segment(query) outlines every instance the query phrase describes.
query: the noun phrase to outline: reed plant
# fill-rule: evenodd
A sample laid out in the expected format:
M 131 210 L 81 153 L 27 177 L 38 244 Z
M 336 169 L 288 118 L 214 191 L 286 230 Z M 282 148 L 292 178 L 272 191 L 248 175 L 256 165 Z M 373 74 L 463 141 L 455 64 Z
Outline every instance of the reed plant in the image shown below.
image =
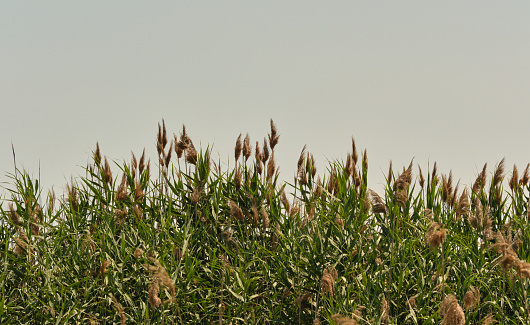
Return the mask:
M 452 174 L 440 175 L 436 164 L 423 170 L 412 162 L 396 174 L 391 164 L 384 193 L 368 188 L 368 151 L 359 151 L 355 140 L 345 159 L 331 162 L 324 173 L 317 173 L 315 159 L 304 146 L 299 157 L 293 182 L 284 182 L 279 175 L 275 149 L 281 135 L 271 119 L 270 130 L 263 142 L 242 134 L 235 140 L 234 160 L 228 165 L 212 160 L 210 148 L 196 148 L 184 125 L 178 135 L 168 136 L 164 120 L 158 127 L 156 145 L 158 156 L 152 161 L 143 153 L 123 162 L 112 162 L 105 156 L 97 143 L 84 177 L 71 180 L 64 194 L 44 193 L 38 182 L 22 170 L 10 175 L 9 197 L 3 198 L 0 214 L 0 324 L 372 324 L 529 324 L 528 280 L 530 276 L 529 167 L 520 175 L 516 166 L 507 179 L 503 159 L 489 175 L 486 165 L 472 186 L 454 185 Z M 502 188 L 506 180 L 510 190 Z

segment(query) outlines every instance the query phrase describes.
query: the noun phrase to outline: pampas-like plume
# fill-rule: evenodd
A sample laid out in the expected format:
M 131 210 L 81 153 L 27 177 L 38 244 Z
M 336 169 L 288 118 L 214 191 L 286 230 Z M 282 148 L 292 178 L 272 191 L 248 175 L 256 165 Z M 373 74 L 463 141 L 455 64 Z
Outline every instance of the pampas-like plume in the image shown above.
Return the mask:
M 238 190 L 239 190 L 241 186 L 242 178 L 242 173 L 241 168 L 238 164 L 234 173 L 234 183 L 237 191 Z
M 13 223 L 15 226 L 19 226 L 20 225 L 19 216 L 15 209 L 14 208 L 13 204 L 10 201 L 9 206 L 10 214 L 10 218 Z
M 522 187 L 523 185 L 523 187 L 527 185 L 530 179 L 530 162 L 526 167 L 522 177 L 521 178 L 519 182 Z
M 514 165 L 512 175 L 511 179 L 510 177 L 509 186 L 512 191 L 513 191 L 517 190 L 519 187 L 519 179 L 518 170 L 515 164 Z
M 269 226 L 269 215 L 264 207 L 262 206 L 260 211 L 262 218 L 262 222 L 263 230 L 266 230 Z
M 465 315 L 463 310 L 459 304 L 455 296 L 453 295 L 447 295 L 443 301 L 440 308 L 441 310 L 441 314 L 443 318 L 442 325 L 465 325 Z
M 371 198 L 372 208 L 373 213 L 381 213 L 385 214 L 386 212 L 386 206 L 384 202 L 380 196 L 374 191 L 370 189 L 369 188 L 369 193 Z
M 480 294 L 479 290 L 475 287 L 471 287 L 466 293 L 464 299 L 464 308 L 467 310 L 474 309 L 479 304 L 480 300 Z
M 274 153 L 274 151 L 270 158 L 268 162 L 267 169 L 267 179 L 270 180 L 274 175 L 276 166 L 275 168 Z
M 265 164 L 269 158 L 269 148 L 267 144 L 266 138 L 264 138 L 263 145 L 263 163 Z
M 270 121 L 271 131 L 268 136 L 269 138 L 269 142 L 271 150 L 274 151 L 274 148 L 277 144 L 279 140 L 279 135 L 277 132 L 276 126 L 275 125 L 272 119 Z
M 447 233 L 447 229 L 443 229 L 437 222 L 432 222 L 429 227 L 428 231 L 426 235 L 426 239 L 431 249 L 435 249 L 439 247 L 445 240 Z
M 388 324 L 390 321 L 390 312 L 389 305 L 387 301 L 385 296 L 383 296 L 382 303 L 382 312 L 381 319 L 382 323 Z
M 298 174 L 303 170 L 303 166 L 304 160 L 306 150 L 306 146 L 305 144 L 300 154 L 297 164 L 297 170 Z
M 468 215 L 470 212 L 470 206 L 466 189 L 464 189 L 458 201 L 456 212 L 457 218 Z
M 522 279 L 526 279 L 530 278 L 530 263 L 520 260 L 518 260 L 515 264 L 517 272 L 517 275 Z
M 122 177 L 122 179 L 115 196 L 116 197 L 116 201 L 121 202 L 125 201 L 127 199 L 127 195 L 126 186 L 127 178 L 125 174 L 123 174 Z
M 331 316 L 332 320 L 338 325 L 358 325 L 358 322 L 355 320 L 345 316 L 339 314 L 335 314 Z
M 505 158 L 503 158 L 499 164 L 498 164 L 493 177 L 492 181 L 492 185 L 493 187 L 497 187 L 501 182 L 504 176 L 504 166 Z
M 484 320 L 483 319 L 482 325 L 490 325 L 496 323 L 496 319 L 495 321 L 493 314 L 488 314 Z
M 355 141 L 353 137 L 352 138 L 352 155 L 353 165 L 356 166 L 357 164 L 358 159 L 358 155 L 357 153 Z
M 287 212 L 287 214 L 290 214 L 291 210 L 291 207 L 286 195 L 284 189 L 282 189 L 282 194 L 281 192 L 280 200 L 284 207 Z
M 412 160 L 408 168 L 401 173 L 398 177 L 394 183 L 394 190 L 398 191 L 396 190 L 402 191 L 407 190 L 412 181 L 412 172 L 413 160 Z
M 191 140 L 192 139 L 188 139 L 188 147 L 186 151 L 186 162 L 190 164 L 196 165 L 198 157 L 197 151 L 196 150 Z
M 104 277 L 105 273 L 107 272 L 107 268 L 111 263 L 111 261 L 109 260 L 105 260 L 102 264 L 100 268 L 100 269 L 99 273 L 100 277 Z
M 451 199 L 453 195 L 452 178 L 452 171 L 450 171 L 448 179 L 445 175 L 442 175 L 442 201 L 447 204 L 450 205 Z
M 418 164 L 419 172 L 419 184 L 422 189 L 424 187 L 424 183 L 425 181 L 424 177 L 422 173 L 421 167 Z
M 142 174 L 143 171 L 145 167 L 145 147 L 144 149 L 138 165 L 138 169 L 140 174 Z
M 338 275 L 336 269 L 332 266 L 331 266 L 324 270 L 321 280 L 322 293 L 325 294 L 329 294 L 332 298 L 334 294 L 334 290 L 335 282 L 338 278 Z
M 110 166 L 106 157 L 105 156 L 105 161 L 103 177 L 104 182 L 110 185 L 112 182 L 112 174 Z
M 97 141 L 96 147 L 96 151 L 94 153 L 94 160 L 96 165 L 99 166 L 100 166 L 101 160 L 102 158 L 100 150 L 99 144 Z
M 149 299 L 152 305 L 156 307 L 160 306 L 162 302 L 158 296 L 159 290 L 159 285 L 162 284 L 166 286 L 169 289 L 171 297 L 167 300 L 162 303 L 166 304 L 172 301 L 174 302 L 176 298 L 176 291 L 173 282 L 169 276 L 166 270 L 160 263 L 157 259 L 153 258 L 149 258 L 156 265 L 146 265 L 146 267 L 151 276 L 153 281 L 151 285 L 148 290 L 149 292 Z
M 228 199 L 228 205 L 230 209 L 230 214 L 240 222 L 243 222 L 244 220 L 244 216 L 243 212 L 239 206 L 234 202 L 232 200 Z
M 243 143 L 243 155 L 245 159 L 245 163 L 251 155 L 251 153 L 250 138 L 248 134 L 249 133 L 247 133 Z
M 486 182 L 486 172 L 487 164 L 486 162 L 481 172 L 477 177 L 473 185 L 472 190 L 473 193 L 478 194 L 479 190 L 485 186 Z

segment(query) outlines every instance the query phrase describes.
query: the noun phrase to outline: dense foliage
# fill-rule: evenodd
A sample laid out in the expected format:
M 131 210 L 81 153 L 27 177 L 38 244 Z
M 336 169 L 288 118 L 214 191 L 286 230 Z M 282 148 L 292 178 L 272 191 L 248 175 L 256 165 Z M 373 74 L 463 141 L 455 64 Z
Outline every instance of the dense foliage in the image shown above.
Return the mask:
M 249 137 L 236 140 L 235 165 L 224 172 L 210 157 L 208 150 L 197 152 L 185 129 L 171 141 L 167 140 L 165 125 L 159 127 L 157 168 L 151 168 L 144 155 L 127 163 L 117 164 L 114 172 L 97 147 L 86 177 L 72 181 L 63 197 L 57 200 L 52 192 L 44 197 L 37 181 L 22 172 L 11 175 L 10 193 L 0 217 L 0 323 L 5 324 L 108 324 L 112 323 L 135 324 L 274 324 L 490 324 L 494 322 L 509 324 L 529 324 L 527 288 L 530 275 L 530 229 L 528 222 L 529 170 L 519 177 L 515 166 L 509 181 L 509 190 L 503 190 L 504 162 L 499 163 L 488 178 L 486 166 L 472 187 L 462 190 L 453 185 L 452 175 L 438 175 L 436 165 L 423 176 L 421 169 L 413 176 L 414 163 L 395 174 L 390 165 L 385 193 L 378 194 L 367 188 L 368 161 L 365 152 L 359 156 L 354 142 L 346 160 L 331 163 L 323 180 L 317 175 L 313 157 L 303 149 L 298 162 L 298 174 L 293 184 L 280 183 L 273 155 L 279 136 L 271 120 L 271 131 L 262 145 L 258 142 L 251 149 Z

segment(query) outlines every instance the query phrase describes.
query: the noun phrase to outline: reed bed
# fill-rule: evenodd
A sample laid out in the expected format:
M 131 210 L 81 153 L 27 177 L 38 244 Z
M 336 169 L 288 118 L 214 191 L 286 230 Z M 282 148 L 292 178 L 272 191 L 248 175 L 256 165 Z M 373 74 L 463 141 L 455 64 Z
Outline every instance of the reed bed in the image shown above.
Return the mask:
M 0 212 L 1 267 L 0 272 L 0 323 L 5 324 L 416 324 L 529 324 L 528 279 L 530 275 L 529 166 L 520 175 L 516 166 L 511 173 L 505 171 L 504 160 L 491 170 L 485 165 L 474 184 L 466 187 L 454 182 L 452 174 L 440 175 L 435 164 L 429 171 L 411 163 L 397 173 L 390 164 L 384 194 L 367 188 L 368 152 L 358 150 L 354 141 L 346 159 L 332 162 L 324 173 L 317 173 L 313 156 L 302 148 L 293 184 L 281 182 L 274 154 L 280 135 L 271 119 L 271 130 L 263 141 L 251 141 L 249 135 L 237 137 L 232 165 L 224 171 L 210 156 L 210 149 L 196 149 L 185 128 L 169 140 L 164 121 L 159 127 L 156 142 L 158 156 L 154 163 L 141 153 L 122 163 L 110 163 L 97 144 L 86 177 L 72 180 L 64 194 L 42 193 L 37 181 L 20 171 L 11 176 L 10 197 L 3 199 L 8 207 Z

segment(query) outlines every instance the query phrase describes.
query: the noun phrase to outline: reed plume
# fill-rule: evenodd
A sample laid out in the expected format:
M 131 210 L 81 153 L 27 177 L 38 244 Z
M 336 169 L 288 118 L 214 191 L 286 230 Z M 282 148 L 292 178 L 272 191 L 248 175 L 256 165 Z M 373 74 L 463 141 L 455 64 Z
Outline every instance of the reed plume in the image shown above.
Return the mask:
M 272 119 L 270 121 L 271 131 L 268 136 L 269 136 L 269 144 L 272 151 L 274 151 L 275 146 L 278 144 L 279 139 L 279 135 L 277 132 L 276 126 L 275 125 Z
M 441 310 L 441 314 L 443 318 L 442 325 L 465 325 L 465 315 L 463 310 L 459 304 L 455 296 L 453 295 L 447 295 L 443 301 L 440 308 Z
M 530 162 L 526 167 L 520 180 L 519 183 L 521 186 L 525 187 L 528 183 L 530 179 Z
M 499 164 L 498 164 L 493 177 L 492 182 L 492 187 L 496 187 L 502 182 L 504 175 L 504 166 L 505 158 L 503 158 Z
M 466 310 L 475 309 L 478 304 L 479 304 L 480 300 L 480 294 L 479 290 L 475 287 L 471 287 L 466 293 L 464 299 L 464 307 Z
M 240 222 L 243 222 L 244 220 L 244 216 L 243 212 L 239 206 L 234 202 L 232 200 L 228 199 L 228 205 L 230 209 L 230 214 Z
M 429 227 L 428 231 L 426 235 L 426 239 L 428 244 L 431 249 L 435 249 L 439 247 L 445 241 L 447 233 L 447 229 L 443 229 L 437 222 L 432 222 Z
M 344 316 L 339 314 L 335 314 L 331 316 L 332 320 L 338 325 L 358 325 L 358 323 L 357 321 L 346 316 Z
M 515 164 L 514 165 L 512 175 L 509 181 L 509 186 L 512 192 L 516 191 L 519 187 L 519 177 L 518 170 Z
M 96 151 L 94 153 L 94 160 L 95 164 L 99 167 L 101 163 L 102 156 L 101 155 L 99 144 L 97 141 L 96 147 Z

